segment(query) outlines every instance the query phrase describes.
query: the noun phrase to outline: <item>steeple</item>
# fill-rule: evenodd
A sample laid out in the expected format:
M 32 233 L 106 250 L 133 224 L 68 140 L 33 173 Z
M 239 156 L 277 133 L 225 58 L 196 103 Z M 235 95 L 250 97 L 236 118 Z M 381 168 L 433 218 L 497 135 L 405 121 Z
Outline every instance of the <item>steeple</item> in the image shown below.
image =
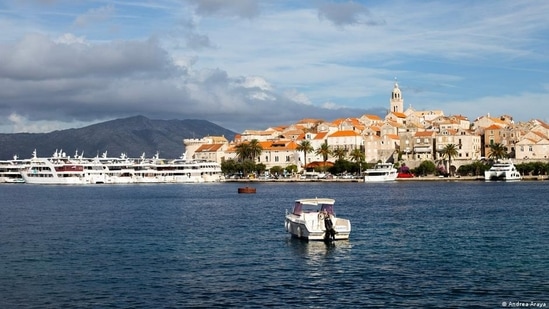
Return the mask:
M 403 102 L 402 95 L 397 82 L 397 78 L 395 76 L 395 82 L 393 90 L 391 95 L 390 106 L 390 112 L 398 112 L 402 113 L 404 111 L 403 108 Z

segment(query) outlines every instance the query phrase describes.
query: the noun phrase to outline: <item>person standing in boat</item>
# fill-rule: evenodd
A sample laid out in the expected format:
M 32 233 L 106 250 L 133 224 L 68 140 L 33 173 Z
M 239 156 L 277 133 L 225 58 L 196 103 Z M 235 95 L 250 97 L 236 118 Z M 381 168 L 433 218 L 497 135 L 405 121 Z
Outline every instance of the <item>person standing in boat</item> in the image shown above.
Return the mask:
M 335 230 L 333 226 L 333 223 L 328 212 L 324 210 L 323 213 L 324 217 L 325 233 L 325 240 L 329 241 L 331 240 L 335 240 L 336 231 Z

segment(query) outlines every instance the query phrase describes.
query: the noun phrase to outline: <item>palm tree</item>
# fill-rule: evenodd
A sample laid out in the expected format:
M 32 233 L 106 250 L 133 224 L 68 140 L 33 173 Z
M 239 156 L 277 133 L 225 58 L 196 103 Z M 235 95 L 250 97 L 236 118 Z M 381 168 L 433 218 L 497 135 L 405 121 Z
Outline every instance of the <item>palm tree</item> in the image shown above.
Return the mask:
M 324 170 L 326 170 L 326 163 L 328 159 L 332 152 L 328 145 L 327 140 L 316 150 L 315 154 L 320 155 L 323 157 L 323 164 Z
M 346 157 L 347 151 L 346 149 L 342 148 L 337 148 L 332 151 L 333 155 L 339 159 L 337 160 L 342 160 Z
M 497 160 L 505 158 L 508 158 L 507 149 L 503 144 L 499 143 L 489 144 L 490 150 L 488 157 L 497 161 Z
M 239 161 L 243 161 L 249 158 L 250 156 L 251 150 L 250 152 L 250 147 L 249 143 L 245 142 L 243 142 L 235 146 L 235 151 L 239 160 Z
M 359 172 L 361 175 L 362 163 L 365 159 L 365 153 L 360 148 L 356 148 L 351 151 L 350 156 L 351 160 L 356 162 L 358 164 L 359 170 Z
M 442 158 L 447 158 L 448 160 L 448 171 L 451 175 L 451 164 L 452 158 L 456 157 L 459 153 L 457 148 L 455 144 L 447 144 L 440 152 L 440 153 L 442 156 Z
M 303 166 L 306 166 L 307 162 L 306 157 L 307 159 L 307 153 L 314 151 L 314 149 L 311 144 L 310 141 L 306 140 L 303 140 L 296 148 L 297 151 L 303 151 L 304 155 L 304 161 Z
M 263 149 L 261 145 L 257 139 L 252 139 L 249 144 L 250 155 L 251 159 L 255 162 L 256 158 L 262 154 Z
M 356 148 L 351 151 L 350 156 L 351 160 L 356 162 L 357 163 L 363 162 L 365 158 L 365 154 L 364 153 L 361 149 L 357 148 Z
M 236 153 L 240 160 L 241 161 L 247 160 L 247 159 L 251 160 L 255 163 L 256 158 L 261 154 L 263 149 L 261 145 L 258 141 L 257 139 L 254 139 L 249 142 L 243 142 L 235 146 Z

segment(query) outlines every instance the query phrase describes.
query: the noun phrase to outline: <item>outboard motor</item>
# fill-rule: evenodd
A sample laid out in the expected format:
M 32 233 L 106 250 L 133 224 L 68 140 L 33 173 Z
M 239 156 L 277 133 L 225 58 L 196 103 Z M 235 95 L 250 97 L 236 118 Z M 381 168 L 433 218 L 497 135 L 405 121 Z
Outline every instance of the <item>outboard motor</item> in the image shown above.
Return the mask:
M 335 240 L 335 236 L 337 232 L 335 230 L 333 226 L 333 223 L 329 215 L 327 214 L 324 219 L 325 229 L 325 241 L 331 241 Z

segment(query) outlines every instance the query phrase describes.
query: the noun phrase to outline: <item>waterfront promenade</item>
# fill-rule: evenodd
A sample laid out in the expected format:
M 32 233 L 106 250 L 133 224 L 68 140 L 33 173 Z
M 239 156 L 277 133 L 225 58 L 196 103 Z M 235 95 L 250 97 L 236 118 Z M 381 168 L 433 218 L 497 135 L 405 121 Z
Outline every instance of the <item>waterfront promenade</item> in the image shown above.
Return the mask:
M 363 178 L 344 179 L 340 179 L 336 178 L 332 179 L 304 179 L 297 177 L 290 177 L 286 178 L 266 178 L 254 178 L 232 179 L 226 179 L 225 182 L 259 183 L 262 182 L 364 182 Z M 470 176 L 448 177 L 441 177 L 430 175 L 428 176 L 417 177 L 409 178 L 398 178 L 394 181 L 400 182 L 399 181 L 471 181 L 485 181 L 483 176 Z M 523 181 L 544 181 L 549 180 L 549 175 L 541 175 L 539 176 L 523 176 Z

